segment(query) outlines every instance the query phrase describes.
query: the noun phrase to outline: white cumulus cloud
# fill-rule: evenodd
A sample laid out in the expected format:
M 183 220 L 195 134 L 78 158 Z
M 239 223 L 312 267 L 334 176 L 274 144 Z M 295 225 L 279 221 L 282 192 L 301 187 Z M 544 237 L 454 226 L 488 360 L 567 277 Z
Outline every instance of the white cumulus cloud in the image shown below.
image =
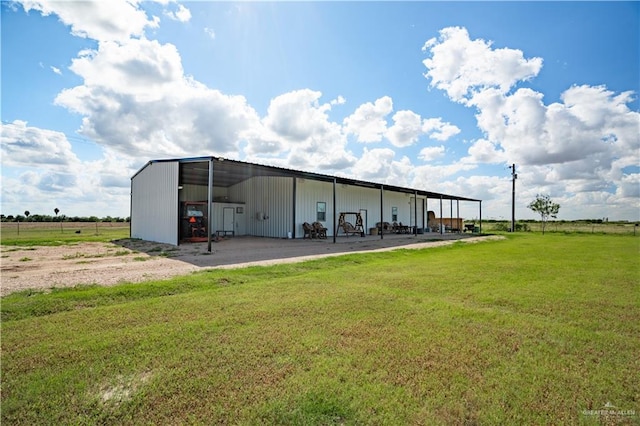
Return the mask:
M 476 92 L 489 88 L 497 88 L 502 93 L 506 93 L 519 81 L 530 79 L 538 74 L 542 66 L 542 58 L 525 59 L 522 51 L 508 48 L 492 49 L 492 43 L 480 39 L 470 40 L 467 29 L 459 27 L 449 27 L 441 30 L 439 37 L 428 40 L 422 49 L 431 56 L 422 62 L 427 69 L 425 75 L 430 81 L 431 86 L 445 91 L 452 100 L 463 103 L 471 99 Z
M 180 3 L 177 7 L 177 10 L 173 11 L 169 10 L 165 10 L 164 14 L 171 19 L 181 22 L 188 22 L 191 18 L 191 14 L 190 10 Z
M 28 126 L 26 121 L 17 120 L 0 126 L 0 151 L 2 155 L 3 166 L 34 166 L 50 168 L 55 167 L 61 167 L 66 168 L 79 162 L 77 156 L 73 153 L 71 145 L 63 133 Z
M 69 68 L 83 79 L 83 84 L 63 91 L 56 97 L 56 103 L 84 116 L 81 133 L 103 145 L 134 155 L 144 155 L 145 157 L 236 153 L 245 133 L 259 122 L 259 117 L 242 96 L 229 96 L 208 88 L 189 77 L 184 75 L 180 56 L 173 45 L 142 39 L 132 39 L 125 43 L 102 42 L 97 50 L 82 51 Z
M 607 197 L 617 197 L 606 201 L 619 203 L 623 194 L 633 194 L 629 184 L 634 179 L 625 168 L 640 165 L 640 113 L 629 108 L 635 94 L 630 91 L 615 93 L 604 86 L 575 85 L 562 92 L 559 102 L 545 104 L 541 93 L 529 88 L 516 86 L 536 76 L 542 65 L 542 58 L 526 59 L 522 51 L 506 48 L 493 48 L 491 43 L 483 40 L 471 40 L 466 29 L 454 27 L 440 30 L 440 36 L 426 41 L 423 50 L 430 56 L 423 62 L 427 69 L 425 74 L 432 87 L 445 91 L 451 100 L 475 109 L 478 128 L 485 135 L 469 148 L 469 156 L 462 159 L 461 163 L 471 164 L 486 163 L 515 163 L 521 171 L 518 182 L 525 187 L 554 194 L 568 194 L 572 202 L 578 199 L 603 201 Z
M 445 147 L 442 145 L 438 146 L 422 148 L 419 153 L 418 158 L 425 162 L 429 162 L 435 160 L 444 156 L 445 152 Z
M 359 142 L 380 142 L 387 130 L 387 122 L 386 117 L 393 111 L 393 102 L 390 97 L 386 96 L 378 99 L 373 103 L 368 102 L 359 106 L 352 114 L 343 120 L 344 131 L 349 134 L 354 134 Z
M 44 17 L 53 14 L 58 16 L 61 22 L 70 27 L 73 35 L 100 41 L 125 41 L 132 37 L 142 37 L 146 28 L 157 28 L 160 20 L 156 17 L 149 18 L 145 12 L 138 7 L 138 1 L 132 0 L 86 1 L 27 0 L 18 0 L 26 12 L 33 10 L 39 11 Z

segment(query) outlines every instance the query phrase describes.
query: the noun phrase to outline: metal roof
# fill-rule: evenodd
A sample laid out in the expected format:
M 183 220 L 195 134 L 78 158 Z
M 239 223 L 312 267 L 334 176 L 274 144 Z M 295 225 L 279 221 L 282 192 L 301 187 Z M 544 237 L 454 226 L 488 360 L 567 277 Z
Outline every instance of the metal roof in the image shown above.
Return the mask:
M 194 163 L 189 167 L 180 167 L 179 181 L 181 184 L 208 185 L 208 161 L 213 160 L 213 172 L 214 186 L 219 187 L 229 187 L 253 177 L 294 177 L 350 185 L 362 187 L 374 188 L 419 195 L 437 199 L 480 202 L 482 200 L 465 197 L 385 184 L 370 182 L 354 179 L 311 172 L 307 172 L 273 166 L 263 165 L 209 156 L 211 157 L 198 157 L 174 159 L 151 160 L 132 176 L 131 180 L 151 163 L 164 162 Z

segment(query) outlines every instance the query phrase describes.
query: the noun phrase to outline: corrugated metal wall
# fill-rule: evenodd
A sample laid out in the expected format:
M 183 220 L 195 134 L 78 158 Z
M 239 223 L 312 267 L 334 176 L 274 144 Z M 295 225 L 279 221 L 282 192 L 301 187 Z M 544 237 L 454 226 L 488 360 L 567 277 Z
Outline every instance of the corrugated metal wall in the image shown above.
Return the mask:
M 393 222 L 392 213 L 392 208 L 397 206 L 398 213 L 397 222 L 401 222 L 406 225 L 409 224 L 411 216 L 410 209 L 411 211 L 410 194 L 393 192 L 384 190 L 384 222 Z
M 224 209 L 229 208 L 233 210 L 234 223 L 233 224 L 234 235 L 239 236 L 246 235 L 246 208 L 245 204 L 213 202 L 212 234 L 219 230 L 227 230 L 224 223 Z M 237 211 L 239 207 L 241 210 Z
M 365 232 L 369 232 L 369 228 L 374 227 L 380 216 L 380 190 L 373 188 L 367 188 L 338 184 L 336 187 L 336 198 L 337 216 L 339 217 L 340 213 L 347 212 L 364 213 L 360 211 L 366 211 L 366 214 L 362 216 L 363 221 L 363 225 Z M 346 216 L 345 220 L 355 225 L 355 216 Z
M 245 204 L 244 215 L 246 234 L 256 236 L 286 238 L 289 232 L 293 232 L 293 178 L 287 177 L 255 177 L 229 188 L 229 194 L 230 198 L 237 201 L 244 200 Z
M 317 221 L 317 203 L 322 202 L 326 203 L 326 220 L 321 222 L 328 230 L 326 235 L 333 236 L 333 183 L 316 181 L 298 178 L 296 185 L 296 237 L 301 239 L 304 235 L 302 225 L 305 221 L 310 224 Z
M 335 227 L 333 216 L 333 182 L 321 182 L 304 179 L 297 179 L 296 208 L 296 237 L 303 237 L 302 223 L 306 222 L 311 223 L 316 221 L 316 208 L 317 202 L 326 202 L 327 210 L 327 219 L 323 224 L 328 230 L 328 235 L 332 237 Z M 369 233 L 369 228 L 375 227 L 377 222 L 380 222 L 380 189 L 359 187 L 339 183 L 336 187 L 336 221 L 341 212 L 359 212 L 366 211 L 366 216 L 363 217 L 365 231 Z M 398 207 L 398 222 L 402 222 L 407 225 L 415 221 L 411 194 L 393 192 L 384 190 L 383 210 L 384 221 L 391 222 L 392 207 Z M 418 211 L 418 225 L 422 223 L 420 219 L 422 212 Z M 353 223 L 356 219 L 347 217 L 347 220 Z M 421 199 L 419 198 L 419 210 L 421 205 Z
M 152 162 L 139 172 L 132 180 L 131 207 L 131 237 L 135 238 L 177 245 L 178 241 L 178 161 L 173 162 Z

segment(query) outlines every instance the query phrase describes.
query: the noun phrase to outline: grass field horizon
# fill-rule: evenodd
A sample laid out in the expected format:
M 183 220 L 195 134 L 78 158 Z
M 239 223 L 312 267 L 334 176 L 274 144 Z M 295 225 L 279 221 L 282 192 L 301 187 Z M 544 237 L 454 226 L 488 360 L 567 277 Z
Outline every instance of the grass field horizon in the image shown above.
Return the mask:
M 213 270 L 162 281 L 106 287 L 91 286 L 42 292 L 20 292 L 2 298 L 2 422 L 8 424 L 198 424 L 202 423 L 279 424 L 638 424 L 640 420 L 640 282 L 640 239 L 628 235 L 516 233 L 503 240 L 425 249 L 349 255 L 295 264 L 228 270 Z
M 3 220 L 0 224 L 0 246 L 17 246 L 56 245 L 73 244 L 83 242 L 108 242 L 112 240 L 130 237 L 130 222 L 8 222 Z M 640 236 L 640 222 L 615 221 L 598 223 L 585 220 L 575 221 L 551 221 L 547 223 L 545 233 L 564 233 L 609 234 Z M 482 233 L 504 233 L 509 230 L 511 225 L 511 221 L 487 219 L 482 222 Z M 523 232 L 534 233 L 542 232 L 542 223 L 538 221 L 517 221 L 517 233 Z M 465 223 L 479 224 L 479 220 L 467 219 Z

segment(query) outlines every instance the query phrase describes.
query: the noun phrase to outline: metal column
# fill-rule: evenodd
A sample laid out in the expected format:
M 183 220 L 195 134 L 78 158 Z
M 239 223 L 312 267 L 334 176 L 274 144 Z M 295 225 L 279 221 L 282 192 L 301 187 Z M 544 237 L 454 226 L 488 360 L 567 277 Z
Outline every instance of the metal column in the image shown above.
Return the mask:
M 336 238 L 338 230 L 338 227 L 336 223 L 336 216 L 337 212 L 336 207 L 336 178 L 334 178 L 333 181 L 333 230 L 334 228 L 333 237 L 333 241 L 334 245 L 336 242 Z
M 212 251 L 212 236 L 211 236 L 213 228 L 212 223 L 213 210 L 212 206 L 213 190 L 213 157 L 209 158 L 208 171 L 208 184 L 207 213 L 208 217 L 207 220 L 208 224 L 207 227 L 208 231 L 207 242 L 207 251 L 210 252 Z
M 415 220 L 414 227 L 414 235 L 417 235 L 417 225 L 418 221 L 417 214 L 417 191 L 414 190 L 414 222 Z
M 442 195 L 440 195 L 440 225 L 439 223 L 440 229 L 439 228 L 440 234 L 444 234 L 442 223 L 443 217 L 443 207 L 442 203 L 443 199 Z
M 381 185 L 380 190 L 380 225 L 381 223 L 380 230 L 380 238 L 383 239 L 383 233 L 384 225 L 383 227 L 384 222 L 383 218 L 384 216 L 384 212 L 383 197 L 384 187 L 385 186 Z

